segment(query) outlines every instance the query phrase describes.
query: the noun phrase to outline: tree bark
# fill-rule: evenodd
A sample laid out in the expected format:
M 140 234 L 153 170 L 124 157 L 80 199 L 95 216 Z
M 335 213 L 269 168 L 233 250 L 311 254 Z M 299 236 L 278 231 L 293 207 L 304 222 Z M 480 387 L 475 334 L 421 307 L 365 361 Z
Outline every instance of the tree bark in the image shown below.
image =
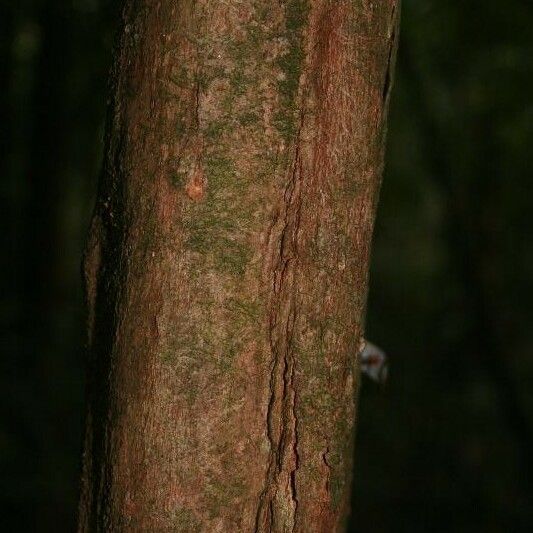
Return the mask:
M 399 6 L 397 0 L 226 0 L 127 0 L 122 35 L 117 48 L 105 162 L 85 260 L 90 358 L 89 400 L 80 510 L 79 531 L 232 531 L 281 532 L 340 531 L 348 513 L 356 400 L 359 378 L 356 356 L 363 329 L 370 242 L 383 162 L 385 124 L 396 44 Z

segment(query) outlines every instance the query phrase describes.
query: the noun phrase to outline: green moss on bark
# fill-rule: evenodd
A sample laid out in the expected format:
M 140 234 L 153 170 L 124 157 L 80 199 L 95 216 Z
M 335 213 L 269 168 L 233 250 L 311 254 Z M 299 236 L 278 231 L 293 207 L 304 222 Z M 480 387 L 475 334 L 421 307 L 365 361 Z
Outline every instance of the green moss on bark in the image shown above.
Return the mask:
M 286 4 L 286 32 L 284 36 L 288 43 L 287 51 L 278 59 L 277 63 L 282 73 L 282 79 L 278 82 L 278 86 L 281 103 L 280 107 L 275 116 L 275 125 L 287 142 L 292 138 L 297 128 L 297 97 L 304 56 L 303 34 L 309 11 L 308 0 L 288 0 Z

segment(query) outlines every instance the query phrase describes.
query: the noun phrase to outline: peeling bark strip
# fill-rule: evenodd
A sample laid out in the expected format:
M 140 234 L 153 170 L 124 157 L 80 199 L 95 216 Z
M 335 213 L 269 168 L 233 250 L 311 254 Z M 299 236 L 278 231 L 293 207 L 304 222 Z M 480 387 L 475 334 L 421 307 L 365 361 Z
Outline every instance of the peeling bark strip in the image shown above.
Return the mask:
M 358 373 L 354 358 L 363 328 L 370 242 L 382 170 L 386 114 L 396 47 L 399 6 L 395 0 L 127 0 L 112 78 L 113 96 L 106 137 L 106 156 L 85 262 L 89 325 L 89 395 L 80 507 L 79 531 L 170 531 L 341 532 L 348 509 Z

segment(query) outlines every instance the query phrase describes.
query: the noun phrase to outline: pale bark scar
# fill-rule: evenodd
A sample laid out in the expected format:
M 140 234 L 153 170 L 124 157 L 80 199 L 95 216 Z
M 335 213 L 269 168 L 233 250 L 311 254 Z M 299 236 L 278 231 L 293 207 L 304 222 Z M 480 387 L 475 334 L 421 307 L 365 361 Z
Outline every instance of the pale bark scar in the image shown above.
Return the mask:
M 185 191 L 188 196 L 191 200 L 200 201 L 204 197 L 206 188 L 207 182 L 204 171 L 201 164 L 197 163 L 191 173 L 188 181 L 185 187 Z

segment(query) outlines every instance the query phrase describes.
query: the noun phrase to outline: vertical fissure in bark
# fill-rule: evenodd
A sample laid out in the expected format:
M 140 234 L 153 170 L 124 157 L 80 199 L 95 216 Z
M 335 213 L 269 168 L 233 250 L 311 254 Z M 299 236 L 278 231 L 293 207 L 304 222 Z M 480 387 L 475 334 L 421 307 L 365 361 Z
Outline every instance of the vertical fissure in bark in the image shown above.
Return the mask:
M 386 64 L 382 94 L 382 99 L 386 106 L 390 97 L 390 93 L 392 86 L 397 48 L 397 37 L 399 21 L 399 6 L 394 2 L 392 6 L 388 35 L 388 51 Z
M 300 222 L 301 166 L 298 140 L 294 149 L 293 162 L 290 167 L 289 177 L 283 197 L 284 201 L 282 212 L 283 223 L 279 236 L 279 246 L 275 263 L 272 268 L 272 304 L 270 314 L 270 347 L 273 360 L 270 377 L 270 395 L 267 413 L 267 432 L 270 444 L 270 457 L 264 487 L 259 500 L 255 528 L 257 532 L 276 530 L 293 531 L 295 527 L 298 502 L 295 477 L 298 466 L 298 434 L 297 430 L 295 372 L 296 360 L 293 348 L 293 337 L 296 318 L 295 292 L 296 288 L 297 250 L 297 236 Z M 291 504 L 288 510 L 283 503 L 289 495 Z
M 327 457 L 330 450 L 328 445 L 321 455 L 323 463 L 326 469 L 326 471 L 324 483 L 324 489 L 327 495 L 330 493 L 330 486 L 331 466 Z

